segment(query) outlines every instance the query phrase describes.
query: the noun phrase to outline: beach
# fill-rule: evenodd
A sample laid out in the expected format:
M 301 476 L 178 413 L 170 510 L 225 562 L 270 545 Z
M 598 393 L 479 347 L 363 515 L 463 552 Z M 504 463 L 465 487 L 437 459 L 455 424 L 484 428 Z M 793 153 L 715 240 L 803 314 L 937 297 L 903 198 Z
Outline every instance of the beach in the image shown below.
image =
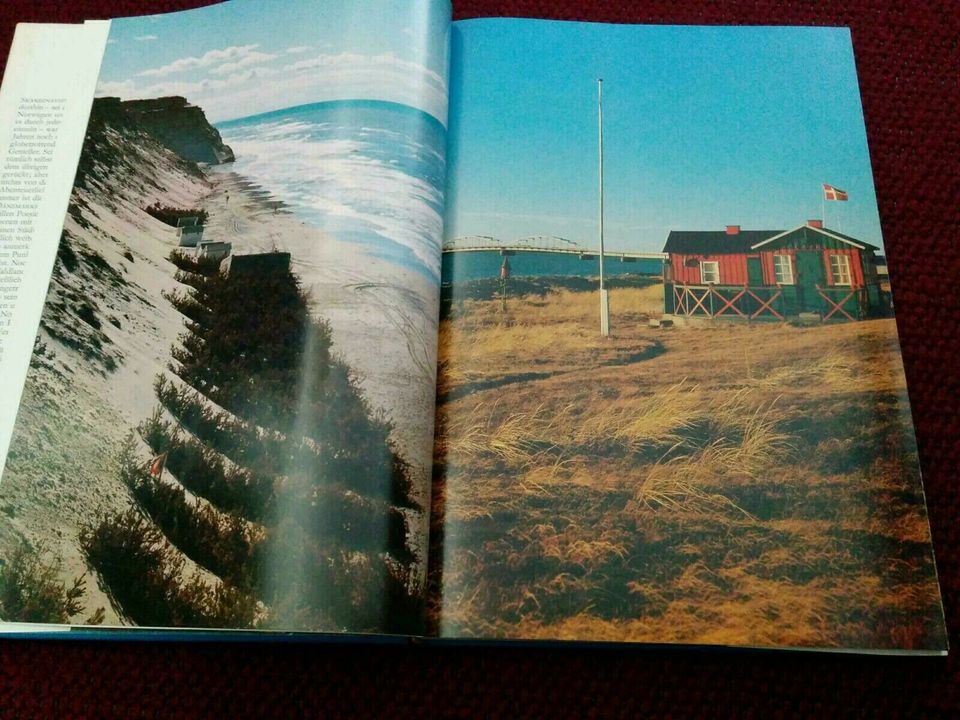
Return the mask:
M 338 240 L 335 236 L 310 226 L 288 207 L 255 184 L 226 167 L 212 168 L 209 175 L 213 188 L 202 204 L 210 214 L 204 239 L 231 242 L 234 255 L 276 251 L 291 252 L 292 269 L 306 289 L 316 315 L 329 321 L 333 331 L 333 349 L 356 371 L 362 389 L 375 410 L 384 413 L 394 423 L 394 438 L 404 455 L 415 467 L 426 498 L 429 478 L 425 475 L 431 453 L 435 378 L 436 310 L 438 287 L 421 273 L 364 252 L 361 246 Z

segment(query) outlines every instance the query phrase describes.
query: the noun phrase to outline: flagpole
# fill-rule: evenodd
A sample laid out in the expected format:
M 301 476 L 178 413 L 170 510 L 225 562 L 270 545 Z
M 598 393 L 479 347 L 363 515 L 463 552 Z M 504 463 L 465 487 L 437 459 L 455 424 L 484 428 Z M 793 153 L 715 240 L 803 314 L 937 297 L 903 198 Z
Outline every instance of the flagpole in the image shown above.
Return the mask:
M 599 151 L 599 266 L 600 308 L 600 328 L 601 336 L 609 337 L 609 308 L 608 293 L 604 284 L 604 173 L 603 150 L 603 119 L 602 96 L 602 78 L 598 78 L 598 129 Z
M 821 197 L 821 221 L 824 227 L 827 227 L 827 224 L 825 214 L 825 183 L 821 183 L 820 195 Z

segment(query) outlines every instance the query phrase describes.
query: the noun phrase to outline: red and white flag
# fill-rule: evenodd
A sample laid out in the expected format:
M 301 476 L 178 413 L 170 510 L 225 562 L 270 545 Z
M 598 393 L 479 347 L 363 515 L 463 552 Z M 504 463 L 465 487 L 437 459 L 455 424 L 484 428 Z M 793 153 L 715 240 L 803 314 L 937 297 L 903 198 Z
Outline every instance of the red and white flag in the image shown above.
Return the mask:
M 824 198 L 825 200 L 838 201 L 848 201 L 848 193 L 845 191 L 828 184 L 823 183 Z

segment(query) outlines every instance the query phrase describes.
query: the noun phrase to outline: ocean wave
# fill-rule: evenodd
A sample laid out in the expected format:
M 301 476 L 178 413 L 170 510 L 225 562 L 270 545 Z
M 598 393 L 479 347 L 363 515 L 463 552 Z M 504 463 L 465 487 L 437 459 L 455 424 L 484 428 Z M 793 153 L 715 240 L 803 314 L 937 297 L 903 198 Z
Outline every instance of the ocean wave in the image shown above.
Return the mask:
M 409 123 L 394 127 L 383 127 L 397 119 L 385 113 L 383 118 L 371 117 L 371 109 L 365 108 L 354 123 L 340 111 L 338 118 L 324 118 L 320 110 L 307 117 L 276 117 L 247 125 L 233 123 L 221 131 L 237 156 L 236 169 L 291 206 L 304 220 L 333 234 L 360 242 L 365 252 L 413 267 L 433 278 L 439 278 L 443 214 L 443 147 L 430 147 L 431 138 Z

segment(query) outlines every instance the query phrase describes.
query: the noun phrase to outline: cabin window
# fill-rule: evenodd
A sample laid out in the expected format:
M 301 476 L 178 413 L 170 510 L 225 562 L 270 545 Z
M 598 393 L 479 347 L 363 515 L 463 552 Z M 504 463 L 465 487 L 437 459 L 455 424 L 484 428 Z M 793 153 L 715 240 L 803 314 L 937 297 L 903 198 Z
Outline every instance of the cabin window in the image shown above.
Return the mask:
M 845 255 L 830 255 L 831 272 L 834 285 L 851 285 L 851 278 L 849 256 Z
M 701 280 L 703 284 L 715 284 L 719 283 L 719 263 L 716 261 L 701 261 Z
M 776 283 L 782 285 L 790 285 L 794 284 L 794 275 L 791 257 L 788 255 L 773 255 L 775 279 Z

